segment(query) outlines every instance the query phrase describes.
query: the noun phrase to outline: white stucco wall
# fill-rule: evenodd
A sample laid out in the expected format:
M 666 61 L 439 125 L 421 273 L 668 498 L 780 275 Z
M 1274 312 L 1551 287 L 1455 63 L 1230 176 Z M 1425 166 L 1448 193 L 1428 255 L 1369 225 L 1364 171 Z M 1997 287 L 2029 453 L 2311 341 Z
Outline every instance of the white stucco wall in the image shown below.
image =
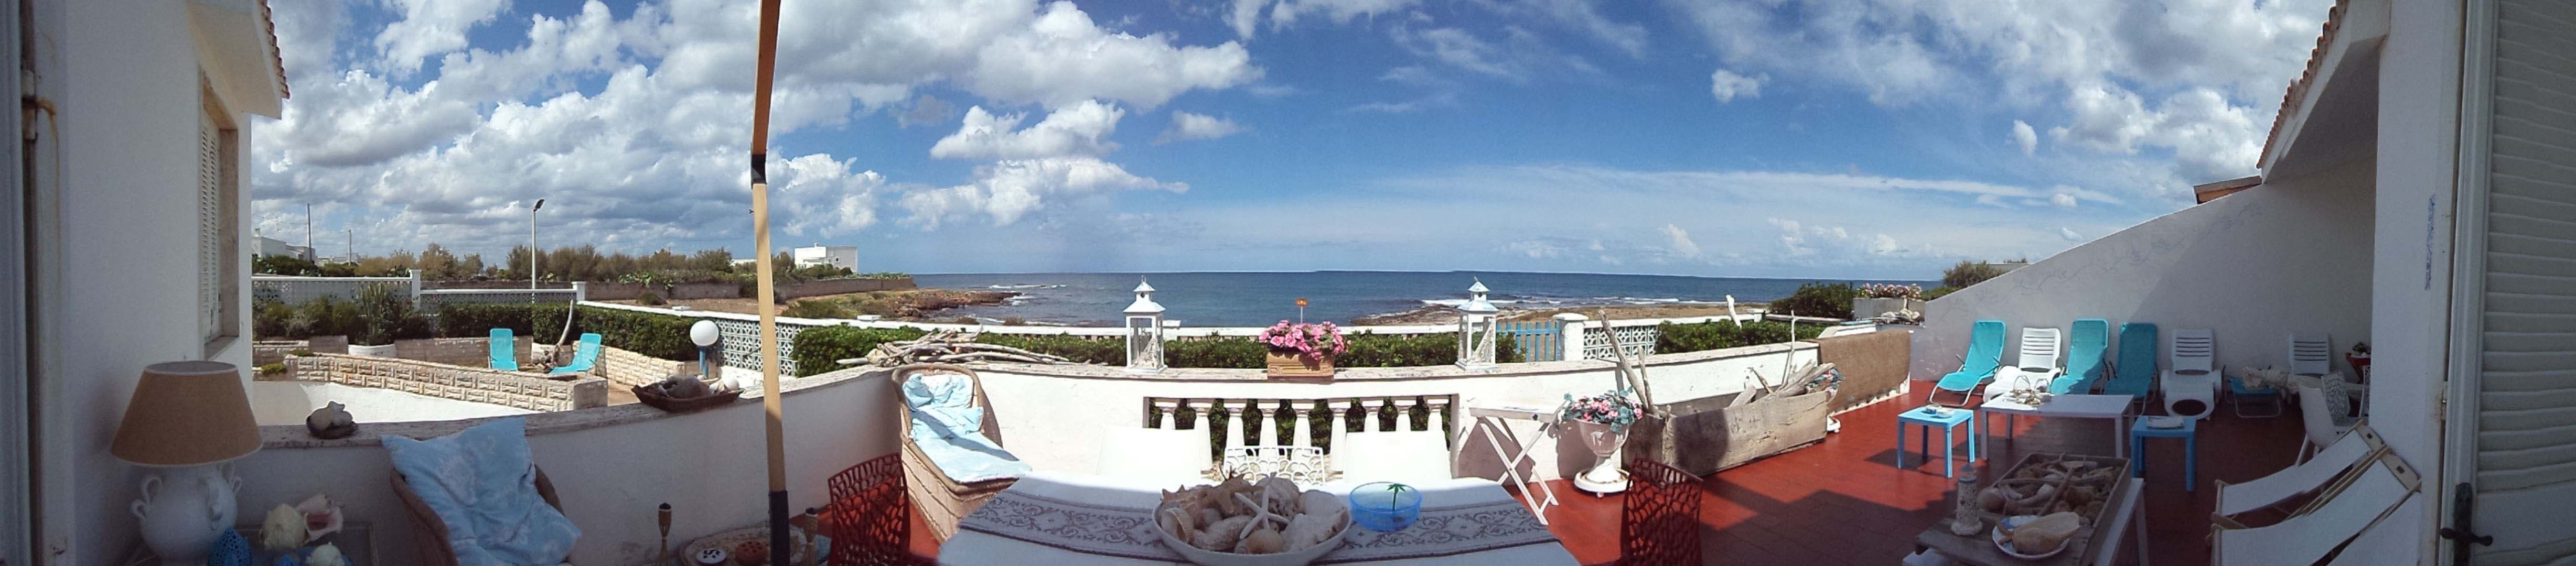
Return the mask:
M 2441 466 L 2442 404 L 2448 363 L 2455 172 L 2462 7 L 2446 2 L 2391 2 L 2390 34 L 2382 49 L 2377 116 L 2378 140 L 2375 169 L 2378 193 L 2374 225 L 2382 237 L 2372 243 L 2378 261 L 2371 272 L 2373 356 L 2368 412 L 2371 424 L 2394 453 L 2423 475 L 2427 488 L 2446 486 Z M 2414 532 L 2420 544 L 2416 559 L 2390 563 L 2435 564 L 2431 535 L 2443 505 L 2425 505 L 2423 515 L 2391 517 L 2393 532 Z M 2448 501 L 2446 487 L 2418 494 Z
M 656 506 L 666 502 L 674 506 L 673 542 L 762 522 L 768 510 L 762 405 L 748 400 L 696 413 L 672 416 L 642 405 L 625 405 L 527 416 L 532 457 L 556 485 L 565 512 L 583 531 L 570 560 L 577 564 L 640 564 L 649 560 L 657 535 Z M 390 462 L 379 445 L 311 448 L 293 448 L 273 445 L 238 462 L 235 469 L 246 481 L 239 495 L 240 516 L 256 519 L 270 507 L 323 492 L 342 504 L 349 518 L 374 524 L 376 553 L 385 566 L 416 565 L 411 520 L 389 487 Z M 893 391 L 881 373 L 847 376 L 798 379 L 784 398 L 791 512 L 828 503 L 825 479 L 849 466 L 898 450 L 892 413 Z M 416 423 L 360 425 L 361 436 L 416 429 Z M 266 429 L 269 438 L 305 440 L 300 424 Z M 463 424 L 437 424 L 444 432 Z
M 210 358 L 249 367 L 247 337 L 209 356 L 196 324 L 197 160 L 196 124 L 201 111 L 199 69 L 184 2 L 36 2 L 28 26 L 33 30 L 35 91 L 59 111 L 30 125 L 39 135 L 33 158 L 39 168 L 30 187 L 35 324 L 31 330 L 39 363 L 37 381 L 40 523 L 39 552 L 61 551 L 61 564 L 109 564 L 135 543 L 134 517 L 124 509 L 135 493 L 138 470 L 111 457 L 106 450 L 140 370 L 153 362 Z M 254 133 L 243 116 L 238 140 L 244 157 L 237 244 L 246 262 L 250 253 L 247 149 Z M 248 284 L 239 287 L 239 329 L 248 334 Z
M 342 403 L 357 423 L 445 420 L 529 414 L 537 412 L 501 405 L 449 399 L 386 389 L 352 386 L 335 383 L 303 381 L 259 381 L 253 383 L 250 391 L 255 417 L 260 425 L 302 425 L 312 411 L 335 401 Z
M 2218 361 L 2231 367 L 2286 364 L 2287 337 L 2294 332 L 2330 332 L 2338 350 L 2370 337 L 2371 321 L 2373 179 L 2367 162 L 2305 179 L 2283 179 L 2169 214 L 2073 248 L 2040 262 L 1930 302 L 1924 331 L 1916 333 L 1909 377 L 1932 380 L 1957 369 L 1974 319 L 1997 319 L 2007 322 L 2009 344 L 2025 326 L 2068 327 L 2076 318 L 2105 317 L 2114 326 L 2134 320 L 2159 324 L 2160 345 L 2173 329 L 2207 327 L 2218 337 Z M 2014 363 L 2010 347 L 2002 362 Z M 2116 360 L 2118 341 L 2115 336 L 2111 354 Z M 2349 372 L 2337 356 L 2336 369 Z

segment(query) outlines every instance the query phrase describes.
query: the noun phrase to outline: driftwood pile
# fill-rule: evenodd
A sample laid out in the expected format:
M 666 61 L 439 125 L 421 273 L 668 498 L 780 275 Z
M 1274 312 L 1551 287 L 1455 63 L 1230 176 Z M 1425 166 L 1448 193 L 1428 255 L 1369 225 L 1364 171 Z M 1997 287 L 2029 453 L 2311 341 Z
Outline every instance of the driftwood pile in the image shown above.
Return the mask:
M 1013 347 L 975 342 L 976 334 L 955 330 L 933 332 L 918 339 L 880 343 L 864 357 L 836 360 L 840 364 L 857 364 L 862 362 L 879 367 L 892 367 L 917 363 L 951 363 L 1010 362 L 1040 364 L 1056 364 L 1071 363 L 1067 358 Z

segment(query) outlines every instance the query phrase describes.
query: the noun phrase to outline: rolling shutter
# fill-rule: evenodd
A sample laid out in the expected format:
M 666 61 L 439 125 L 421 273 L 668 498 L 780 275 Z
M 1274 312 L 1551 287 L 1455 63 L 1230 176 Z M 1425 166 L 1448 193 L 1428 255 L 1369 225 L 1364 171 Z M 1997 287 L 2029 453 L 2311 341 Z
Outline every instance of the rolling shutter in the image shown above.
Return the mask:
M 224 190 L 222 132 L 211 113 L 201 112 L 198 127 L 198 163 L 197 196 L 199 231 L 197 286 L 197 306 L 201 336 L 209 340 L 226 334 L 224 301 L 226 244 L 224 240 L 227 197 Z

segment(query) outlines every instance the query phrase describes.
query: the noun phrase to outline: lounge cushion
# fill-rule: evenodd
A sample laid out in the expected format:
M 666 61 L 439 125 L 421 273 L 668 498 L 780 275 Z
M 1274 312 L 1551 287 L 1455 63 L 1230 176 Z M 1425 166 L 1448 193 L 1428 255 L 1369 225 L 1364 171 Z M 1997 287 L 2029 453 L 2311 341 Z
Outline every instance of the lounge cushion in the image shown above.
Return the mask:
M 915 376 L 903 385 L 903 393 L 913 424 L 907 434 L 921 451 L 952 481 L 965 483 L 1021 477 L 1032 468 L 980 433 L 984 409 L 972 405 L 973 378 L 957 373 L 926 373 Z
M 534 468 L 524 433 L 524 419 L 514 417 L 497 419 L 467 428 L 454 434 L 422 441 L 393 435 L 381 438 L 396 471 L 402 474 L 420 499 L 448 528 L 448 542 L 460 564 L 556 565 L 565 561 L 581 531 L 566 517 L 543 500 L 534 487 Z

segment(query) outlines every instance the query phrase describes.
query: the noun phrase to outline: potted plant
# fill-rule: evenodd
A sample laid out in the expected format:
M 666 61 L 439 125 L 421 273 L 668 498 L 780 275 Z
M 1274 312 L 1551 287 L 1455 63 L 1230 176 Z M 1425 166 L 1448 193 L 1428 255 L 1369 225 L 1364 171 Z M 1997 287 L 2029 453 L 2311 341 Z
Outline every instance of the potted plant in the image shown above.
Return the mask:
M 1851 310 L 1855 319 L 1871 319 L 1883 314 L 1911 310 L 1920 312 L 1918 305 L 1922 291 L 1918 284 L 1883 284 L 1871 283 L 1858 286 Z
M 359 332 L 353 337 L 349 352 L 354 355 L 384 357 L 396 357 L 395 340 L 424 334 L 427 320 L 414 310 L 409 297 L 389 284 L 374 284 L 359 288 L 354 301 L 360 326 Z
M 1261 331 L 1256 339 L 1267 347 L 1266 363 L 1268 375 L 1272 377 L 1331 377 L 1334 373 L 1334 358 L 1347 349 L 1347 344 L 1337 326 L 1330 322 L 1310 324 L 1282 321 Z
M 1573 483 L 1579 488 L 1596 493 L 1616 493 L 1624 490 L 1626 479 L 1619 467 L 1621 460 L 1617 457 L 1628 429 L 1641 416 L 1641 410 L 1626 388 L 1580 399 L 1567 394 L 1557 416 L 1560 422 L 1572 428 L 1599 460 L 1596 465 L 1574 478 Z
M 2357 378 L 2366 381 L 2368 377 L 2368 369 L 2371 365 L 2371 359 L 2370 346 L 2365 342 L 2356 342 L 2345 356 L 2349 366 L 2353 368 Z

